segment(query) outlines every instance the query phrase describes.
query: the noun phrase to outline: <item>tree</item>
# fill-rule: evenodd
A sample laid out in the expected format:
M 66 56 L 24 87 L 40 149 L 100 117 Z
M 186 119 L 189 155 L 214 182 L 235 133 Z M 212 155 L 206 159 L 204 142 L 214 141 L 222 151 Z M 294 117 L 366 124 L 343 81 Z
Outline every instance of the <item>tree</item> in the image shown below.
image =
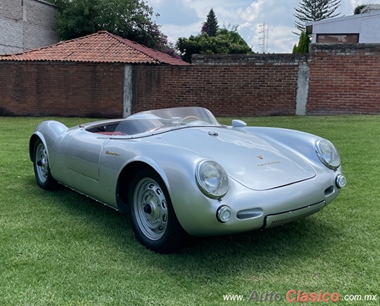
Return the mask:
M 301 32 L 306 30 L 305 25 L 306 22 L 317 21 L 338 16 L 341 13 L 335 13 L 336 9 L 340 6 L 340 0 L 301 0 L 298 8 L 295 8 L 296 13 L 293 15 L 299 20 L 295 22 L 296 28 Z M 295 34 L 299 35 L 298 33 L 294 32 Z
M 206 22 L 203 23 L 203 26 L 201 32 L 202 34 L 206 33 L 211 37 L 217 36 L 216 35 L 219 28 L 217 18 L 212 8 L 208 13 Z
M 237 33 L 236 28 L 229 30 L 224 28 L 219 30 L 215 36 L 211 37 L 207 33 L 201 34 L 194 36 L 193 35 L 188 38 L 179 38 L 176 44 L 176 47 L 180 52 L 182 60 L 191 63 L 191 59 L 193 54 L 251 54 L 253 53 L 251 49 L 240 35 Z
M 144 0 L 48 0 L 58 7 L 58 12 L 56 21 L 57 31 L 63 41 L 94 33 L 100 30 L 105 30 L 116 35 L 126 38 L 155 49 L 160 50 L 171 49 L 168 45 L 167 38 L 160 30 L 158 25 L 152 21 L 152 16 L 155 16 L 153 9 L 146 4 Z
M 298 53 L 308 53 L 309 51 L 309 45 L 311 41 L 308 35 L 303 31 L 302 31 L 299 38 L 298 47 L 296 44 L 293 48 L 293 54 Z
M 356 8 L 354 10 L 354 14 L 361 14 L 362 9 L 366 7 L 368 5 L 363 4 L 361 5 L 356 6 Z
M 242 37 L 238 34 L 236 26 L 220 29 L 213 9 L 211 9 L 208 13 L 206 22 L 203 24 L 200 35 L 192 36 L 188 38 L 179 38 L 176 43 L 176 49 L 180 52 L 182 60 L 191 63 L 192 54 L 252 54 L 253 52 Z

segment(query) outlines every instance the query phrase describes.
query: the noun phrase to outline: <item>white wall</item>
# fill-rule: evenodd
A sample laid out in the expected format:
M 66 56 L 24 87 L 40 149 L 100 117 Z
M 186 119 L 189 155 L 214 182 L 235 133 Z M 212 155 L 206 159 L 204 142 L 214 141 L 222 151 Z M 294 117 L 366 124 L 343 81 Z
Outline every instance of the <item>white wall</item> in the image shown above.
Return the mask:
M 313 25 L 312 36 L 312 41 L 316 42 L 316 34 L 359 34 L 359 43 L 380 43 L 380 12 L 378 11 L 368 13 L 336 18 L 322 20 L 322 21 L 308 23 L 307 25 Z

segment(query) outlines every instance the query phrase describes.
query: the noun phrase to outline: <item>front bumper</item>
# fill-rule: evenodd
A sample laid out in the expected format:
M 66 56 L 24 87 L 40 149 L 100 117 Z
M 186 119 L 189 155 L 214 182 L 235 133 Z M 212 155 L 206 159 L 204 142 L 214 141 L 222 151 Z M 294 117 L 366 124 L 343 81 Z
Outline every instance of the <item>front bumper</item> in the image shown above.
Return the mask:
M 327 202 L 323 201 L 318 203 L 297 209 L 284 212 L 276 214 L 267 215 L 265 219 L 265 223 L 264 228 L 270 228 L 286 224 L 295 220 L 303 218 L 311 215 L 321 210 L 326 206 L 326 203 Z
M 259 191 L 248 189 L 236 182 L 231 181 L 229 193 L 222 199 L 210 199 L 203 196 L 194 196 L 194 193 L 187 195 L 182 192 L 181 201 L 181 205 L 174 205 L 178 219 L 184 229 L 190 234 L 196 236 L 224 235 L 278 226 L 313 214 L 321 210 L 329 204 L 337 197 L 341 190 L 336 183 L 336 177 L 342 173 L 336 172 L 332 175 L 319 176 L 318 180 L 312 179 L 275 189 Z M 231 216 L 229 220 L 225 222 L 218 221 L 218 210 L 222 206 L 228 206 L 231 210 Z M 173 204 L 177 201 L 174 197 Z M 183 200 L 189 198 L 189 202 Z

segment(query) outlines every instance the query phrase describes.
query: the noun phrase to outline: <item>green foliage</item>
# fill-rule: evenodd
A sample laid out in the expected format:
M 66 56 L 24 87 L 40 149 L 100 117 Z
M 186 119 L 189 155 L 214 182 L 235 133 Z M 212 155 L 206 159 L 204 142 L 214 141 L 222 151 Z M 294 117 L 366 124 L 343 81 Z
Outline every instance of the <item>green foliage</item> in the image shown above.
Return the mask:
M 301 0 L 298 8 L 295 8 L 295 12 L 294 16 L 299 20 L 294 23 L 296 27 L 300 32 L 305 31 L 305 23 L 313 21 L 317 21 L 338 16 L 341 13 L 335 13 L 336 9 L 340 6 L 340 0 Z
M 116 35 L 126 38 L 155 49 L 162 50 L 168 47 L 167 38 L 159 29 L 159 26 L 151 19 L 155 15 L 152 8 L 147 5 L 144 0 L 49 0 L 58 7 L 57 22 L 57 31 L 63 41 L 94 33 L 100 30 L 105 30 Z
M 203 25 L 201 32 L 203 34 L 207 33 L 210 37 L 215 37 L 219 28 L 217 18 L 212 8 L 208 13 L 206 22 Z
M 368 5 L 363 4 L 361 5 L 356 6 L 354 10 L 354 14 L 361 14 L 361 10 L 367 6 Z
M 219 29 L 217 19 L 212 8 L 207 16 L 207 21 L 204 23 L 200 34 L 195 36 L 193 35 L 188 38 L 179 38 L 176 43 L 176 49 L 180 52 L 182 60 L 191 63 L 192 54 L 252 54 L 253 52 L 242 37 L 237 33 L 237 26 Z
M 240 35 L 235 31 L 231 31 L 227 29 L 222 29 L 218 31 L 216 36 L 211 37 L 207 34 L 202 34 L 195 36 L 190 36 L 190 38 L 179 38 L 176 45 L 177 49 L 180 51 L 182 59 L 187 62 L 191 62 L 191 58 L 193 54 L 251 54 L 253 53 L 251 49 Z
M 298 45 L 295 45 L 293 48 L 293 54 L 298 53 L 308 53 L 309 51 L 309 45 L 311 42 L 311 41 L 308 35 L 303 31 L 302 31 L 300 35 Z

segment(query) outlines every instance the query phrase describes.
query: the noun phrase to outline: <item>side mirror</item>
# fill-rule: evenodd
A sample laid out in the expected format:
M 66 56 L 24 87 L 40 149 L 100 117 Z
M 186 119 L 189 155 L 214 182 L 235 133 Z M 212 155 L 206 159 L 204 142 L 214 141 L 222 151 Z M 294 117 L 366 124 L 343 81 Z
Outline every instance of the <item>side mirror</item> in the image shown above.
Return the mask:
M 233 120 L 232 121 L 232 127 L 236 128 L 239 127 L 245 127 L 247 126 L 246 122 L 245 122 L 241 120 L 235 120 L 237 119 Z

